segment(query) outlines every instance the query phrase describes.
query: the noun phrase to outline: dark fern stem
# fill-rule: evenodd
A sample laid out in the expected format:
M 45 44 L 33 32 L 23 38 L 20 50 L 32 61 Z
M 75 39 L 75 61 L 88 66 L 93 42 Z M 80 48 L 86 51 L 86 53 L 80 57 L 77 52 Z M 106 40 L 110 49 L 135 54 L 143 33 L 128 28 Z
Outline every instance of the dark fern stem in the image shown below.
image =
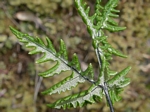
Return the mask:
M 103 88 L 107 102 L 109 106 L 110 110 L 110 112 L 114 112 L 113 104 L 112 103 L 108 90 L 107 83 L 105 81 Z
M 106 99 L 110 109 L 110 112 L 114 112 L 114 108 L 109 94 L 107 84 L 108 83 L 104 82 L 104 85 L 100 85 L 99 88 L 100 86 L 103 90 L 105 94 Z M 102 64 L 102 61 L 99 54 L 99 56 L 100 60 L 99 58 L 100 62 Z M 102 65 L 101 65 L 101 66 L 102 66 Z
M 103 89 L 103 90 L 105 94 L 106 99 L 110 109 L 110 112 L 114 112 L 114 108 L 109 94 L 107 84 L 108 83 L 104 82 L 104 85 L 99 85 L 100 88 Z M 98 52 L 98 56 L 100 65 L 102 66 L 103 63 L 101 57 L 100 52 Z M 97 51 L 99 51 L 98 48 Z

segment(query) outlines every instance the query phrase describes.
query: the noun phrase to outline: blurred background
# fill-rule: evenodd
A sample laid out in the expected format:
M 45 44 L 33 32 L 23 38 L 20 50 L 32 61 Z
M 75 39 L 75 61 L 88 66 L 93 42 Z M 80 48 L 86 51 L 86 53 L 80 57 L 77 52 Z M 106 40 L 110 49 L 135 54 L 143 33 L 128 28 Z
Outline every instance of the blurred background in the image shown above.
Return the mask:
M 92 63 L 95 69 L 95 74 L 97 73 L 98 65 L 94 50 L 93 50 L 90 36 L 86 30 L 86 27 L 79 16 L 74 6 L 74 0 L 0 0 L 0 112 L 110 112 L 106 102 L 105 98 L 97 104 L 89 105 L 83 108 L 80 108 L 68 110 L 61 110 L 47 108 L 45 104 L 53 102 L 57 99 L 66 95 L 74 93 L 72 92 L 80 91 L 88 85 L 82 85 L 78 87 L 73 91 L 57 95 L 50 96 L 46 95 L 42 95 L 40 92 L 48 88 L 55 83 L 62 79 L 61 75 L 51 78 L 43 79 L 39 92 L 36 98 L 34 98 L 34 93 L 35 83 L 37 80 L 36 75 L 40 72 L 49 68 L 50 63 L 46 63 L 41 65 L 36 65 L 34 60 L 40 56 L 36 55 L 28 55 L 28 49 L 20 45 L 18 40 L 11 32 L 8 26 L 12 26 L 22 32 L 27 33 L 33 36 L 37 36 L 43 39 L 47 36 L 51 39 L 57 50 L 59 46 L 59 40 L 60 38 L 64 40 L 67 46 L 70 60 L 73 53 L 77 53 L 80 60 L 82 68 L 85 69 L 89 63 Z M 123 31 L 115 33 L 105 32 L 108 36 L 108 40 L 114 48 L 118 49 L 128 56 L 126 59 L 115 57 L 113 59 L 110 66 L 113 70 L 120 71 L 127 66 L 132 66 L 131 70 L 127 76 L 131 79 L 130 85 L 125 88 L 121 95 L 122 99 L 121 101 L 115 103 L 114 106 L 116 112 L 150 112 L 150 0 L 120 0 L 118 7 L 116 8 L 120 10 L 120 18 L 116 20 L 121 26 L 125 26 L 128 28 Z M 91 13 L 93 13 L 94 6 L 95 0 L 86 0 L 91 7 Z M 102 0 L 104 5 L 108 0 Z

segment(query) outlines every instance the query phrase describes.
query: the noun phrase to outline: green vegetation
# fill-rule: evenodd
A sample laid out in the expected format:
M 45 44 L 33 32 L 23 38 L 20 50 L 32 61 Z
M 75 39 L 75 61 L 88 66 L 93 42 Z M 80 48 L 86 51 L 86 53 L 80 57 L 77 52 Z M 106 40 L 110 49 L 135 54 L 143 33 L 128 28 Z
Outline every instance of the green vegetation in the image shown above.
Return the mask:
M 96 54 L 98 60 L 99 66 L 99 74 L 97 79 L 94 78 L 95 74 L 94 74 L 92 65 L 90 63 L 86 70 L 83 71 L 80 66 L 80 64 L 76 54 L 74 54 L 72 61 L 68 61 L 68 56 L 65 44 L 61 39 L 60 42 L 60 50 L 56 51 L 52 43 L 49 38 L 46 38 L 47 43 L 45 44 L 40 38 L 36 38 L 32 37 L 27 34 L 22 33 L 11 27 L 10 28 L 13 34 L 16 35 L 20 42 L 25 43 L 26 47 L 34 49 L 28 53 L 31 54 L 43 53 L 43 56 L 36 61 L 38 63 L 43 63 L 48 61 L 55 62 L 54 66 L 46 71 L 38 74 L 42 77 L 46 77 L 53 76 L 60 73 L 64 71 L 68 71 L 68 70 L 72 71 L 71 75 L 67 77 L 63 80 L 54 85 L 49 89 L 43 92 L 43 94 L 49 94 L 60 93 L 71 89 L 76 86 L 80 83 L 84 83 L 86 81 L 92 85 L 87 90 L 68 96 L 61 99 L 52 104 L 48 104 L 49 107 L 58 108 L 64 108 L 64 109 L 72 107 L 76 108 L 78 106 L 82 107 L 82 106 L 100 101 L 103 95 L 105 95 L 110 108 L 110 112 L 114 112 L 112 104 L 120 99 L 119 94 L 125 86 L 129 84 L 129 79 L 124 77 L 129 71 L 131 67 L 128 67 L 119 72 L 114 71 L 109 68 L 110 63 L 109 62 L 112 58 L 113 54 L 114 55 L 125 58 L 126 56 L 111 46 L 107 41 L 107 37 L 104 32 L 106 30 L 114 32 L 117 32 L 126 28 L 124 27 L 119 27 L 117 22 L 114 21 L 113 18 L 117 18 L 119 10 L 114 9 L 118 5 L 118 0 L 109 0 L 104 7 L 101 4 L 101 0 L 96 0 L 95 11 L 94 15 L 89 16 L 90 7 L 85 4 L 82 0 L 75 0 L 76 8 L 83 20 L 87 27 L 87 29 L 92 39 L 92 44 Z

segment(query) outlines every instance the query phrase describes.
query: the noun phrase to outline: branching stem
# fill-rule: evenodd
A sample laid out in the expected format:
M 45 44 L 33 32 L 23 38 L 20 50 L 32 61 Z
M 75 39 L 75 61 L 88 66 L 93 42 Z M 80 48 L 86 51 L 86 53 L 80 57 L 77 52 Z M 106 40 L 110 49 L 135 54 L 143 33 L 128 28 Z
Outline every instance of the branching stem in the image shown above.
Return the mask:
M 99 85 L 99 87 L 101 87 L 104 91 L 106 99 L 110 109 L 110 112 L 114 112 L 114 110 L 110 96 L 108 90 L 107 84 L 108 83 L 104 82 L 104 85 Z M 104 60 L 101 59 L 101 55 L 99 50 L 97 47 L 96 52 L 96 53 L 98 60 L 100 68 L 101 69 L 103 68 L 101 68 Z M 103 78 L 104 80 L 104 77 Z

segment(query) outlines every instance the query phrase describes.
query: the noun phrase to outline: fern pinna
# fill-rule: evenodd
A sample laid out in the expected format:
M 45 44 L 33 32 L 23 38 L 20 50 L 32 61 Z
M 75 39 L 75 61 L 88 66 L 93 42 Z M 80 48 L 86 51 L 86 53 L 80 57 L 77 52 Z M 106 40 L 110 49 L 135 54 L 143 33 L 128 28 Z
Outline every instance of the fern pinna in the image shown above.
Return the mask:
M 63 41 L 64 40 L 60 40 L 60 50 L 56 51 L 52 43 L 49 38 L 46 38 L 47 42 L 46 44 L 39 38 L 35 38 L 28 35 L 22 33 L 11 27 L 10 28 L 13 34 L 16 35 L 20 42 L 25 43 L 26 47 L 33 47 L 34 49 L 28 53 L 31 54 L 42 53 L 44 54 L 41 58 L 36 61 L 36 63 L 43 63 L 51 60 L 57 62 L 54 66 L 48 70 L 39 74 L 39 76 L 43 77 L 47 77 L 57 75 L 64 71 L 70 70 L 73 72 L 68 77 L 54 85 L 47 90 L 41 93 L 45 94 L 49 94 L 60 93 L 65 91 L 70 90 L 74 87 L 76 87 L 79 83 L 83 83 L 87 81 L 91 83 L 91 85 L 88 90 L 83 91 L 63 98 L 59 100 L 52 104 L 47 104 L 47 106 L 55 108 L 64 108 L 64 109 L 73 107 L 75 108 L 78 106 L 82 107 L 83 105 L 94 103 L 99 100 L 105 95 L 107 100 L 110 107 L 110 112 L 115 112 L 111 104 L 120 99 L 119 94 L 123 87 L 129 84 L 129 79 L 124 77 L 129 71 L 131 67 L 128 67 L 119 72 L 114 71 L 110 70 L 108 61 L 112 59 L 112 55 L 120 56 L 121 57 L 127 57 L 117 50 L 112 47 L 107 41 L 107 37 L 104 32 L 104 30 L 115 31 L 125 30 L 125 27 L 119 27 L 117 23 L 112 19 L 118 17 L 117 13 L 120 11 L 115 9 L 118 3 L 118 0 L 109 0 L 104 7 L 101 4 L 101 0 L 96 0 L 95 13 L 91 16 L 89 16 L 90 8 L 87 4 L 82 1 L 84 0 L 75 0 L 75 5 L 78 11 L 84 22 L 87 26 L 87 29 L 92 38 L 93 47 L 95 50 L 99 65 L 99 75 L 97 80 L 94 80 L 93 66 L 90 63 L 88 67 L 84 72 L 81 68 L 78 58 L 76 54 L 73 55 L 72 61 L 69 62 L 68 59 L 66 47 Z

